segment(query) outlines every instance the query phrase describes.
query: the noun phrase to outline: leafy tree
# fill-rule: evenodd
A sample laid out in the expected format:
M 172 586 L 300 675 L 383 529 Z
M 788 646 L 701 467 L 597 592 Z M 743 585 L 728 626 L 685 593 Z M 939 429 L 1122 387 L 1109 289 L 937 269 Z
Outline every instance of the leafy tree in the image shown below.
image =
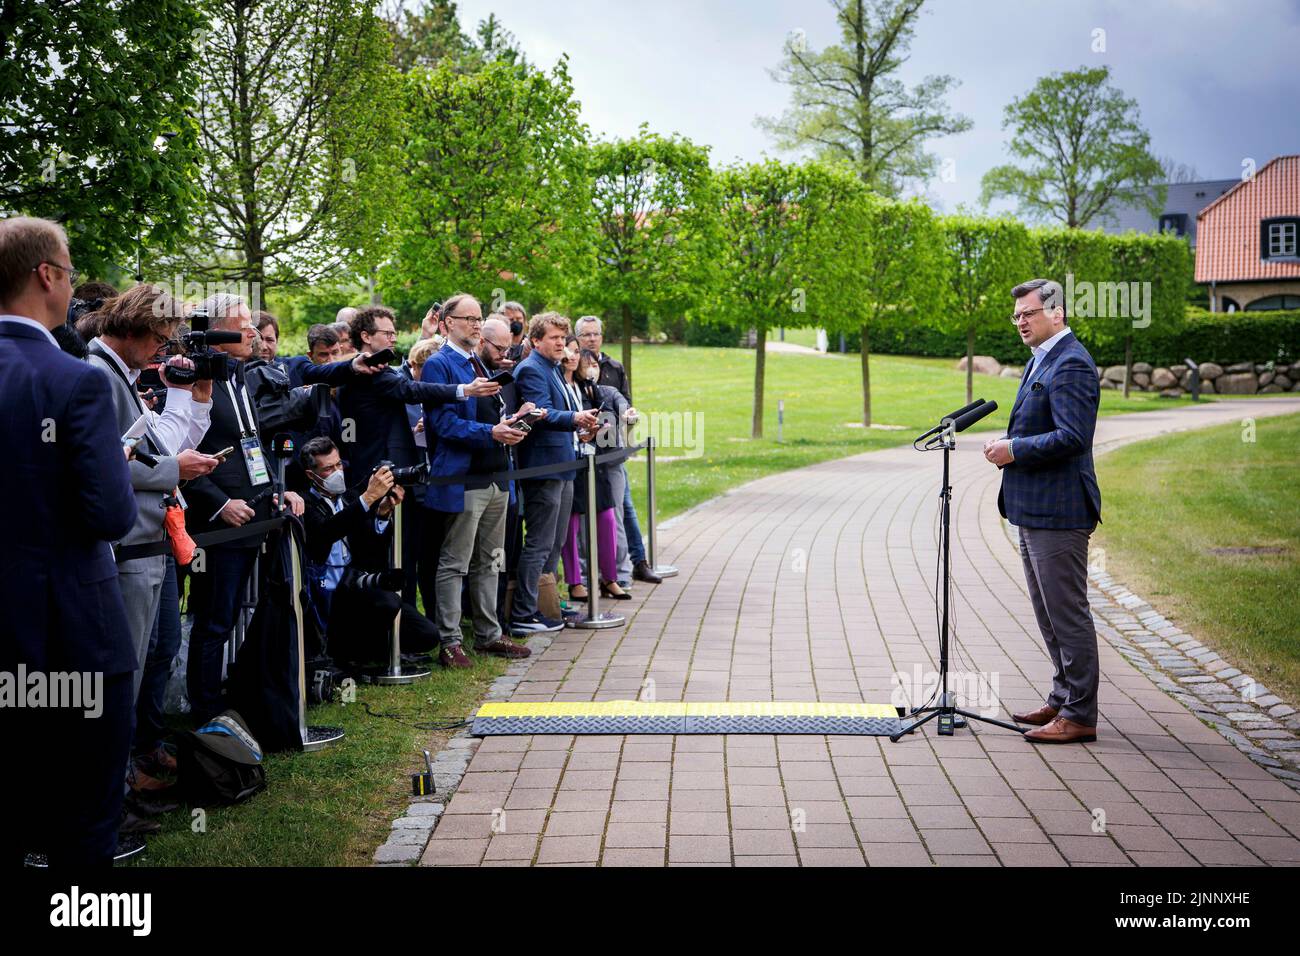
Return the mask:
M 819 159 L 850 164 L 864 183 L 887 195 L 898 195 L 905 181 L 931 176 L 937 159 L 923 150 L 926 139 L 962 132 L 970 128 L 971 120 L 948 111 L 943 99 L 958 83 L 950 76 L 929 76 L 909 90 L 895 75 L 905 62 L 924 0 L 830 0 L 843 41 L 819 51 L 808 50 L 801 31 L 787 41 L 784 60 L 771 75 L 791 88 L 792 105 L 780 119 L 760 118 L 756 123 L 773 135 L 781 149 L 811 149 Z
M 1003 128 L 1012 130 L 1008 151 L 1025 165 L 1006 164 L 989 170 L 982 179 L 982 202 L 1005 196 L 1017 201 L 1020 214 L 1033 221 L 1057 221 L 1071 228 L 1085 228 L 1106 215 L 1118 200 L 1138 203 L 1158 217 L 1166 197 L 1161 163 L 1150 151 L 1150 137 L 1142 126 L 1137 103 L 1110 84 L 1108 67 L 1063 72 L 1041 78 L 1025 96 L 1015 99 L 1005 108 Z
M 474 38 L 467 35 L 460 26 L 457 4 L 452 0 L 423 0 L 417 9 L 408 8 L 407 0 L 386 0 L 381 5 L 380 15 L 386 23 L 392 42 L 392 63 L 398 70 L 405 73 L 416 67 L 434 69 L 446 62 L 458 72 L 474 72 L 488 63 L 502 61 L 522 69 L 530 68 L 514 34 L 507 30 L 494 13 L 478 23 Z
M 199 60 L 200 85 L 197 108 L 204 159 L 201 178 L 208 204 L 187 257 L 192 270 L 204 278 L 251 283 L 265 289 L 300 286 L 334 276 L 347 267 L 367 269 L 366 254 L 378 248 L 392 180 L 391 163 L 400 132 L 387 32 L 380 19 L 347 0 L 207 0 L 212 24 Z
M 841 236 L 847 248 L 842 253 L 841 267 L 847 269 L 836 323 L 843 331 L 861 334 L 862 422 L 864 428 L 872 423 L 869 353 L 871 327 L 896 314 L 915 314 L 940 302 L 943 276 L 943 238 L 931 210 L 919 200 L 900 202 L 866 194 L 856 198 L 850 211 L 852 227 Z
M 751 436 L 762 438 L 766 335 L 768 328 L 830 323 L 845 287 L 845 260 L 839 243 L 851 221 L 852 202 L 864 187 L 851 176 L 816 164 L 792 165 L 770 161 L 725 170 L 718 174 L 719 226 L 726 238 L 716 259 L 713 285 L 716 301 L 706 314 L 709 321 L 756 329 L 754 401 Z
M 196 3 L 185 0 L 121 0 L 97 3 L 54 3 L 31 0 L 5 0 L 0 6 L 0 210 L 57 219 L 69 229 L 71 259 L 86 275 L 101 276 L 145 245 L 169 247 L 185 234 L 189 211 L 197 198 L 193 171 L 198 154 L 195 125 L 184 116 L 195 85 L 190 38 L 204 23 Z
M 476 31 L 478 48 L 473 57 L 479 64 L 493 62 L 503 62 L 525 70 L 530 68 L 526 58 L 514 34 L 505 28 L 494 14 L 490 14 L 486 19 L 479 22 Z
M 591 241 L 576 298 L 593 310 L 621 317 L 622 362 L 631 377 L 633 315 L 686 311 L 692 307 L 707 276 L 706 263 L 716 254 L 714 193 L 707 149 L 675 136 L 666 138 L 650 132 L 643 126 L 636 137 L 592 144 L 586 151 L 587 179 L 591 184 L 589 218 Z
M 520 70 L 505 60 L 489 63 L 480 71 L 459 75 L 449 62 L 432 71 L 416 69 L 404 78 L 403 98 L 408 127 L 400 177 L 403 192 L 394 209 L 394 254 L 380 274 L 382 288 L 403 287 L 403 295 L 432 301 L 460 289 L 499 303 L 508 285 L 524 283 L 539 293 L 574 260 L 584 238 L 581 229 L 589 194 L 582 151 L 585 133 L 563 58 L 551 74 Z
M 417 10 L 408 9 L 406 0 L 388 0 L 381 7 L 380 13 L 388 29 L 392 45 L 392 63 L 400 72 L 408 72 L 414 67 L 435 68 L 445 60 L 460 61 L 469 55 L 473 49 L 473 43 L 460 27 L 456 3 L 452 0 L 425 0 Z
M 1016 284 L 1034 276 L 1038 271 L 1040 255 L 1026 228 L 1015 220 L 951 216 L 940 219 L 945 257 L 944 268 L 947 277 L 944 309 L 920 315 L 923 321 L 933 321 L 942 329 L 964 332 L 966 336 L 967 402 L 973 401 L 973 363 L 977 336 L 983 330 L 995 329 L 1008 322 L 1013 309 L 1010 291 Z

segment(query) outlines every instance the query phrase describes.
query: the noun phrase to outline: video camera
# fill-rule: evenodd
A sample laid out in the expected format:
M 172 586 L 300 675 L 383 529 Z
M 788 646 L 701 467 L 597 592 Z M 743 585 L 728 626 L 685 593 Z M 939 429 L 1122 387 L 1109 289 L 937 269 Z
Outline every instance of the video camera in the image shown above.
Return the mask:
M 167 377 L 171 382 L 182 385 L 189 385 L 197 381 L 223 377 L 226 359 L 225 354 L 211 347 L 220 344 L 235 344 L 243 341 L 243 333 L 239 331 L 209 331 L 210 316 L 204 309 L 196 309 L 188 315 L 189 331 L 182 334 L 179 341 L 183 355 L 194 364 L 193 370 L 169 366 L 167 370 Z

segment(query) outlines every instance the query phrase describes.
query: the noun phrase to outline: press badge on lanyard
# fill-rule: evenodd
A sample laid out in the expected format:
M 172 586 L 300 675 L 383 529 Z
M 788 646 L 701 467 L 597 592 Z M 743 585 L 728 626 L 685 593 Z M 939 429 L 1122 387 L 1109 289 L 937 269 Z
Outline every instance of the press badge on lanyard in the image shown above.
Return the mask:
M 240 442 L 241 449 L 251 484 L 256 487 L 270 483 L 270 472 L 261 445 L 254 426 L 255 420 L 248 400 L 246 388 L 241 391 L 244 409 L 247 414 L 247 426 L 239 408 L 240 404 L 231 383 L 227 379 L 226 384 L 242 435 Z

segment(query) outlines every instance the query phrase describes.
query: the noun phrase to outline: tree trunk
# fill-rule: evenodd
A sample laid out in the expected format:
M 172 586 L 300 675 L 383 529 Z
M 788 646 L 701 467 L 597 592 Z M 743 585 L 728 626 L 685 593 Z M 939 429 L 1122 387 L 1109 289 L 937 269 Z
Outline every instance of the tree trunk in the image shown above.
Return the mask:
M 966 405 L 973 401 L 973 363 L 975 344 L 975 332 L 974 328 L 969 328 L 967 334 Z
M 631 394 L 632 386 L 632 347 L 633 315 L 630 306 L 625 303 L 622 307 L 622 362 L 625 371 L 628 390 Z
M 1125 337 L 1125 366 L 1123 396 L 1128 400 L 1130 393 L 1130 389 L 1132 358 L 1132 338 L 1130 334 Z
M 868 325 L 864 322 L 861 328 L 861 365 L 863 396 L 862 424 L 865 429 L 872 424 L 871 413 L 871 399 L 869 365 L 868 332 Z
M 756 328 L 756 349 L 753 412 L 751 438 L 763 438 L 763 408 L 765 369 L 765 355 L 766 327 L 764 323 L 759 323 Z

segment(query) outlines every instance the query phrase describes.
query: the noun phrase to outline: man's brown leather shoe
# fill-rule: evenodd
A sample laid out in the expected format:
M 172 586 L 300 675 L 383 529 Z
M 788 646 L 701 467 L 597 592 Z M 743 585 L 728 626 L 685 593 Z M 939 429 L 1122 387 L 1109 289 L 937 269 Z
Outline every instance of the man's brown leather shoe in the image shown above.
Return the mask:
M 1048 705 L 1044 705 L 1036 710 L 1024 713 L 1012 713 L 1013 719 L 1018 723 L 1023 723 L 1038 726 L 1044 726 L 1050 723 L 1057 715 L 1058 711 Z
M 530 656 L 531 652 L 529 648 L 514 643 L 503 638 L 498 639 L 486 645 L 475 647 L 476 652 L 486 653 L 496 656 L 511 658 L 526 658 Z
M 451 647 L 445 647 L 440 650 L 438 658 L 439 664 L 445 668 L 472 668 L 473 664 L 464 653 L 459 644 Z
M 1024 733 L 1024 738 L 1034 743 L 1053 744 L 1096 742 L 1096 727 L 1088 727 L 1065 718 L 1058 716 L 1044 727 Z

